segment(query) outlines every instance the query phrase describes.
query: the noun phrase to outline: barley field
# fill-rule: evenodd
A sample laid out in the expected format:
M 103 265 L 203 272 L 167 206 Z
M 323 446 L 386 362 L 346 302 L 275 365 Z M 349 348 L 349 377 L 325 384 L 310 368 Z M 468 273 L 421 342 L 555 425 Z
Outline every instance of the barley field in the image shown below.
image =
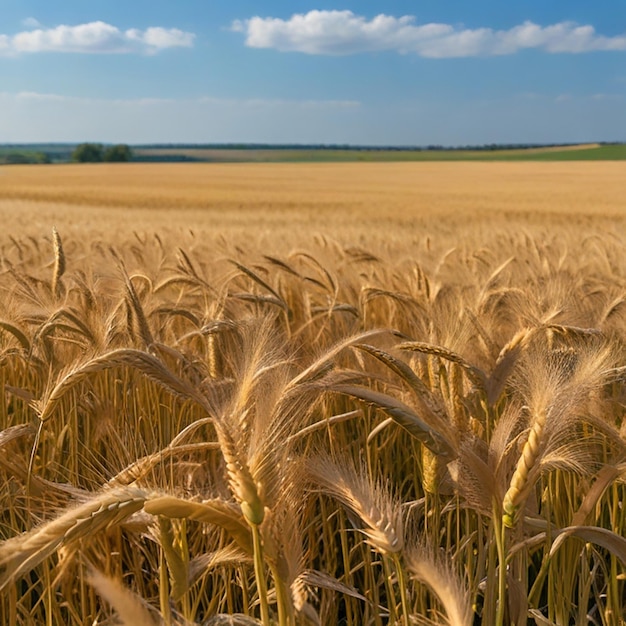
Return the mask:
M 275 624 L 280 626 L 495 625 L 619 625 L 625 621 L 626 591 L 626 254 L 626 166 L 618 162 L 568 163 L 163 164 L 20 166 L 0 168 L 0 292 L 0 624 L 95 625 Z

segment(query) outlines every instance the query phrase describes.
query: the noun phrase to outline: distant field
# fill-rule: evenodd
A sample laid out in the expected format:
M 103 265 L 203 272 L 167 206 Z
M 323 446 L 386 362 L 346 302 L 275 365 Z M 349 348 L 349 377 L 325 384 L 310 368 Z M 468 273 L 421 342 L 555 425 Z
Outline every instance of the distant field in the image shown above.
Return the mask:
M 141 162 L 222 162 L 226 163 L 247 162 L 266 162 L 271 163 L 294 162 L 370 162 L 439 161 L 518 161 L 626 160 L 626 144 L 603 144 L 591 143 L 586 144 L 514 149 L 501 149 L 497 147 L 472 150 L 453 150 L 425 149 L 421 150 L 354 148 L 349 149 L 333 148 L 316 149 L 308 147 L 297 148 L 267 147 L 172 146 L 168 147 L 132 146 L 133 160 Z M 42 144 L 17 146 L 0 145 L 0 163 L 42 162 L 42 157 L 53 163 L 71 162 L 74 146 L 69 144 Z
M 522 161 L 619 160 L 626 160 L 626 145 L 580 144 L 582 145 L 502 150 L 378 150 L 365 149 L 361 150 L 321 149 L 228 149 L 206 148 L 139 148 L 134 150 L 134 155 L 137 160 L 180 160 L 210 162 L 347 162 L 459 161 L 499 161 L 518 160 Z
M 626 145 L 621 144 L 619 145 L 594 145 L 582 146 L 572 149 L 556 149 L 552 150 L 548 149 L 540 150 L 532 154 L 522 155 L 519 158 L 514 155 L 507 157 L 503 157 L 512 160 L 547 161 L 564 161 L 611 160 L 626 160 Z
M 4 227 L 35 229 L 39 223 L 47 233 L 50 224 L 107 229 L 127 226 L 143 230 L 169 226 L 217 229 L 282 228 L 286 230 L 301 226 L 335 232 L 347 228 L 371 230 L 374 223 L 413 224 L 417 221 L 447 216 L 468 223 L 480 216 L 492 220 L 523 214 L 543 220 L 550 215 L 623 215 L 626 211 L 626 164 L 619 162 L 563 162 L 543 163 L 521 162 L 480 163 L 465 162 L 425 163 L 258 163 L 251 164 L 165 163 L 35 165 L 0 168 L 0 213 Z M 127 209 L 122 213 L 110 214 L 113 208 Z

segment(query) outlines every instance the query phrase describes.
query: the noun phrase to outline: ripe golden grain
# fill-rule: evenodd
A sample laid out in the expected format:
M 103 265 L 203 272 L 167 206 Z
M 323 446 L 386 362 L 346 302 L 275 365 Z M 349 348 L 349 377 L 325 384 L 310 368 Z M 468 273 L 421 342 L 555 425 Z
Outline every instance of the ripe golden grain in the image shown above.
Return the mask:
M 91 585 L 119 611 L 128 599 L 126 622 L 161 615 L 165 623 L 211 623 L 344 624 L 425 623 L 443 612 L 455 624 L 539 621 L 617 623 L 625 591 L 626 519 L 622 509 L 626 460 L 623 359 L 626 353 L 625 170 L 623 163 L 388 163 L 296 165 L 159 165 L 12 167 L 0 171 L 0 289 L 4 306 L 0 322 L 0 617 L 2 623 L 95 623 L 110 617 L 90 586 L 86 565 L 94 563 Z
M 462 224 L 477 216 L 498 220 L 524 214 L 544 219 L 548 216 L 623 215 L 626 210 L 622 180 L 626 177 L 626 166 L 621 162 L 582 162 L 578 163 L 450 163 L 234 164 L 83 164 L 51 166 L 15 166 L 3 169 L 0 179 L 0 209 L 7 232 L 30 232 L 40 223 L 48 234 L 52 222 L 63 233 L 77 226 L 96 232 L 113 227 L 143 230 L 149 222 L 152 229 L 183 225 L 210 230 L 272 227 L 290 229 L 310 225 L 329 228 L 330 232 L 353 225 L 385 222 L 387 226 L 410 224 L 431 217 L 456 216 Z M 112 221 L 110 209 L 125 208 Z

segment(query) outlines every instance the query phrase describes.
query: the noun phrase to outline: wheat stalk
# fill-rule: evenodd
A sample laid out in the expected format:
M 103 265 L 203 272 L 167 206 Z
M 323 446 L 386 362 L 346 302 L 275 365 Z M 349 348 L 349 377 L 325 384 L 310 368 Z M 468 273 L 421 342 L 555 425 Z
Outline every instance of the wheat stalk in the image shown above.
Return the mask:
M 61 238 L 55 226 L 53 227 L 52 232 L 54 255 L 54 267 L 51 288 L 52 292 L 56 298 L 60 298 L 62 286 L 61 280 L 66 268 L 66 262 Z

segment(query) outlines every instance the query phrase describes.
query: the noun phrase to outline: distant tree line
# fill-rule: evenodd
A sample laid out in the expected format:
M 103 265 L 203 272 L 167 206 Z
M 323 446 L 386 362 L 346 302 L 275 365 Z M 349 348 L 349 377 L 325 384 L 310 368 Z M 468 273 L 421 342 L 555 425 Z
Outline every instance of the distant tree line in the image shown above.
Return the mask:
M 482 151 L 512 150 L 561 147 L 579 145 L 583 143 L 598 143 L 602 145 L 621 145 L 622 142 L 589 142 L 561 143 L 502 143 L 474 144 L 450 146 L 434 144 L 409 146 L 411 145 L 372 145 L 336 144 L 295 144 L 241 143 L 203 143 L 199 144 L 177 143 L 166 143 L 140 144 L 133 146 L 137 149 L 186 149 L 239 150 L 325 150 L 362 151 L 374 152 L 380 151 Z
M 0 164 L 4 165 L 21 164 L 41 164 L 50 163 L 50 159 L 46 153 L 38 151 L 17 151 L 11 150 L 4 152 L 0 152 Z
M 418 146 L 379 145 L 375 146 L 347 144 L 286 144 L 248 143 L 205 143 L 199 144 L 177 143 L 159 143 L 134 145 L 135 154 L 127 144 L 106 145 L 99 143 L 82 143 L 78 145 L 67 143 L 46 143 L 32 144 L 6 143 L 0 145 L 0 165 L 11 164 L 32 164 L 78 162 L 121 162 L 133 160 L 149 162 L 187 162 L 216 160 L 220 158 L 208 159 L 188 154 L 150 154 L 150 150 L 158 149 L 181 150 L 270 150 L 278 152 L 287 150 L 322 151 L 338 151 L 370 153 L 383 152 L 475 151 L 496 152 L 501 150 L 561 147 L 579 144 L 531 143 L 519 143 L 445 146 L 434 144 Z M 626 145 L 624 142 L 606 142 L 596 142 L 603 146 L 615 146 Z
M 132 152 L 128 145 L 124 144 L 119 144 L 106 147 L 98 143 L 82 143 L 77 146 L 72 153 L 72 161 L 77 162 L 126 162 L 131 160 L 132 156 Z

